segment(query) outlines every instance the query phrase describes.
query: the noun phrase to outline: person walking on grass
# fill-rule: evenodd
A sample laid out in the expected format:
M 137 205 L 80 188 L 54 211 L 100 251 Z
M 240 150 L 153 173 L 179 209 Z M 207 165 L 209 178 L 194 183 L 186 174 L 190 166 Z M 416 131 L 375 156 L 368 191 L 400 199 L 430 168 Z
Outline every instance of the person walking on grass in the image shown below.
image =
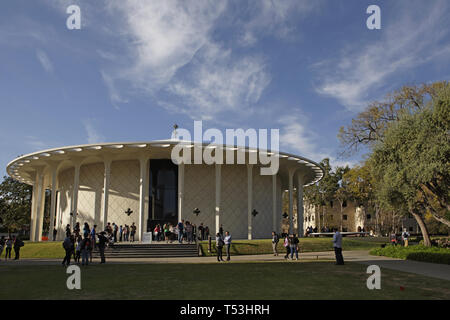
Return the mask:
M 85 265 L 87 266 L 89 262 L 88 260 L 89 254 L 90 249 L 91 251 L 91 243 L 89 237 L 89 235 L 86 235 L 84 239 L 81 241 L 80 245 L 81 249 L 82 263 L 83 267 Z
M 4 236 L 1 236 L 0 241 L 0 258 L 1 256 L 1 255 L 3 251 L 6 241 Z
M 274 230 L 272 233 L 272 244 L 273 252 L 274 256 L 278 256 L 277 247 L 279 240 L 279 238 L 276 232 Z
M 227 261 L 230 261 L 230 250 L 231 246 L 232 238 L 229 232 L 227 231 L 226 231 L 224 239 L 225 249 L 226 249 Z
M 217 232 L 216 237 L 216 244 L 217 258 L 218 262 L 223 261 L 224 261 L 222 257 L 222 250 L 224 245 L 224 241 L 219 232 L 218 234 Z
M 9 236 L 8 239 L 6 241 L 5 245 L 6 249 L 5 254 L 5 260 L 9 259 L 8 258 L 8 256 L 10 260 L 11 258 L 11 252 L 13 244 L 13 242 L 11 238 Z
M 296 235 L 297 234 L 293 234 L 289 239 L 290 252 L 291 256 L 291 260 L 293 260 L 293 257 L 295 251 L 295 256 L 296 256 L 295 260 L 298 260 L 298 247 L 299 241 Z
M 74 244 L 69 236 L 66 236 L 65 240 L 63 242 L 63 247 L 66 253 L 62 263 L 63 266 L 69 266 L 72 254 L 73 248 L 74 248 Z
M 337 229 L 335 233 L 333 236 L 333 245 L 335 252 L 336 261 L 336 265 L 344 265 L 344 260 L 342 254 L 342 236 L 338 230 Z
M 285 259 L 289 259 L 290 251 L 289 241 L 289 237 L 287 233 L 285 236 L 283 245 L 284 245 L 286 252 Z
M 408 247 L 408 241 L 409 233 L 408 233 L 406 228 L 404 228 L 404 230 L 402 234 L 402 239 L 404 247 Z
M 14 260 L 19 260 L 20 256 L 20 248 L 24 246 L 24 242 L 18 237 L 14 237 L 14 244 L 13 249 L 14 247 L 15 256 Z

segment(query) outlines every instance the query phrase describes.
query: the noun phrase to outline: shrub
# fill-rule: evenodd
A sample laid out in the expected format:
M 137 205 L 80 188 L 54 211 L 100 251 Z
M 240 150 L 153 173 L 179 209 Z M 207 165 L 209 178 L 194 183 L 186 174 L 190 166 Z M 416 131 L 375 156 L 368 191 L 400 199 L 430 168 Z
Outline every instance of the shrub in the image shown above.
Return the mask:
M 446 248 L 428 247 L 421 245 L 414 246 L 405 247 L 395 246 L 387 246 L 384 248 L 375 248 L 370 251 L 370 254 L 380 256 L 385 256 L 407 260 L 412 260 L 444 264 L 450 264 L 450 249 Z

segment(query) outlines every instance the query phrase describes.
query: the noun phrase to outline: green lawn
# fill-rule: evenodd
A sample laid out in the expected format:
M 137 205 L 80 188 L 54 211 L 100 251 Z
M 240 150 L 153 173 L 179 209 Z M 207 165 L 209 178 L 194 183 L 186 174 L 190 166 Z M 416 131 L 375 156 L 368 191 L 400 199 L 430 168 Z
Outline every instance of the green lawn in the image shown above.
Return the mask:
M 272 245 L 270 239 L 266 239 L 262 240 L 237 240 L 232 242 L 231 253 L 234 255 L 263 254 L 268 254 L 272 253 Z M 387 238 L 355 237 L 343 237 L 343 250 L 368 250 L 379 247 L 383 244 L 387 243 Z M 333 251 L 332 238 L 300 238 L 300 252 L 314 252 Z M 215 241 L 212 241 L 212 253 L 208 253 L 208 243 L 204 241 L 201 243 L 203 251 L 205 255 L 215 255 Z M 284 252 L 283 242 L 280 238 L 278 245 L 278 252 Z
M 421 261 L 435 263 L 446 264 L 450 265 L 450 248 L 426 247 L 422 245 L 417 245 L 405 247 L 399 246 L 394 246 L 390 245 L 383 248 L 377 248 L 371 249 L 370 254 L 380 256 L 385 256 L 409 260 Z
M 330 262 L 301 262 L 241 263 L 237 262 L 216 264 L 141 264 L 129 265 L 121 264 L 101 265 L 97 264 L 82 268 L 81 290 L 68 290 L 66 286 L 67 274 L 62 266 L 0 266 L 1 275 L 0 280 L 0 299 L 177 299 L 238 299 L 275 299 L 279 300 L 296 299 L 450 299 L 450 282 L 402 272 L 382 269 L 381 290 L 369 290 L 366 286 L 367 275 L 366 270 L 367 266 L 348 262 L 345 266 L 336 266 Z
M 21 258 L 63 258 L 65 254 L 62 245 L 62 241 L 57 242 L 25 242 L 25 246 L 21 248 Z M 263 240 L 237 240 L 232 243 L 231 253 L 234 255 L 262 254 L 267 254 L 272 253 L 271 239 L 265 239 Z M 344 250 L 369 250 L 387 242 L 385 238 L 372 238 L 366 237 L 364 238 L 343 238 L 343 246 Z M 300 248 L 301 252 L 310 252 L 331 251 L 333 250 L 331 238 L 300 238 Z M 208 243 L 205 241 L 201 243 L 204 254 L 209 256 L 207 248 Z M 279 252 L 284 252 L 284 248 L 281 241 L 278 245 Z M 215 242 L 213 241 L 213 256 L 215 253 Z

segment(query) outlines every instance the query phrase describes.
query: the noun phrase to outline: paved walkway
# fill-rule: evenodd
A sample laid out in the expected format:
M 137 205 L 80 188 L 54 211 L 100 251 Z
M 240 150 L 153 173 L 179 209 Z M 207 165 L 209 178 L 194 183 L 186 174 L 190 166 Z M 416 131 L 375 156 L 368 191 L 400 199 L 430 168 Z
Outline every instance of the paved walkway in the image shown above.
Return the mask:
M 345 262 L 354 262 L 366 265 L 377 265 L 381 268 L 391 269 L 406 272 L 418 274 L 426 276 L 450 281 L 450 265 L 438 264 L 398 259 L 387 257 L 373 256 L 368 254 L 368 251 L 344 251 L 343 253 Z M 172 258 L 161 258 L 117 259 L 111 258 L 106 260 L 108 264 L 131 264 L 174 263 L 178 264 L 183 263 L 217 263 L 217 257 L 176 257 Z M 284 261 L 284 255 L 275 256 L 274 255 L 249 255 L 231 256 L 232 262 L 275 262 Z M 62 259 L 23 259 L 18 261 L 10 260 L 6 261 L 2 259 L 0 262 L 0 267 L 3 265 L 60 265 Z M 312 261 L 316 260 L 321 261 L 335 261 L 334 252 L 309 252 L 300 254 L 300 261 Z M 98 263 L 99 259 L 94 259 L 94 263 Z

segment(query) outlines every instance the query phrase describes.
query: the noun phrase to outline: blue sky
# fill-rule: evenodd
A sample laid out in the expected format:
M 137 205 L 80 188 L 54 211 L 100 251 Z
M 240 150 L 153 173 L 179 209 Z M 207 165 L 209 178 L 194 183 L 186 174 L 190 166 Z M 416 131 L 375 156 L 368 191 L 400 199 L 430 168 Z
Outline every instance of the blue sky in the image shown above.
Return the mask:
M 450 79 L 450 2 L 446 0 L 417 1 L 413 0 L 384 1 L 344 0 L 340 1 L 306 0 L 162 1 L 102 0 L 94 1 L 56 0 L 38 1 L 17 0 L 1 2 L 0 7 L 0 93 L 1 122 L 0 131 L 0 166 L 4 173 L 6 164 L 19 155 L 48 148 L 88 143 L 126 141 L 145 141 L 170 138 L 173 123 L 192 130 L 194 120 L 204 120 L 203 128 L 276 128 L 280 129 L 280 149 L 319 161 L 329 156 L 334 164 L 357 163 L 361 155 L 346 159 L 337 159 L 339 144 L 336 136 L 340 126 L 345 125 L 371 101 L 384 98 L 385 94 L 404 85 Z M 382 30 L 368 30 L 366 26 L 366 9 L 372 3 L 381 7 Z M 82 30 L 67 30 L 67 7 L 72 4 L 80 5 Z

